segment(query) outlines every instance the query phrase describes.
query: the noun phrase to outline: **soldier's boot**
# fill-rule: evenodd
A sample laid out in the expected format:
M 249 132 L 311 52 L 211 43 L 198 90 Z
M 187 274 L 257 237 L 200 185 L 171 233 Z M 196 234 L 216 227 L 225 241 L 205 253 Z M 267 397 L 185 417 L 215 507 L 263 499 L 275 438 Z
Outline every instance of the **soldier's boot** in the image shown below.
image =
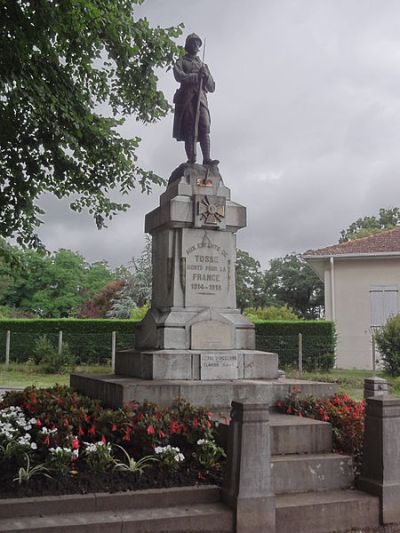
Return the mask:
M 193 139 L 189 139 L 185 141 L 185 149 L 188 161 L 188 163 L 195 163 L 196 161 L 196 156 L 194 148 L 194 143 Z
M 217 160 L 211 159 L 210 154 L 210 135 L 208 134 L 203 134 L 200 140 L 200 144 L 203 156 L 203 165 L 215 166 L 219 164 L 219 160 Z

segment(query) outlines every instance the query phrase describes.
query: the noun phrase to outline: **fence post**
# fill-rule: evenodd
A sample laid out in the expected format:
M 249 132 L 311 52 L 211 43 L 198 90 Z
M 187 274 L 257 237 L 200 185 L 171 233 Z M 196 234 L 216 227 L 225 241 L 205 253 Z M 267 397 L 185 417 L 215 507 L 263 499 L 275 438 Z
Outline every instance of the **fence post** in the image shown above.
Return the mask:
M 303 371 L 303 342 L 302 333 L 299 333 L 298 336 L 298 364 L 299 372 L 302 373 Z
M 9 366 L 10 360 L 10 348 L 11 336 L 11 332 L 12 331 L 8 330 L 6 332 L 6 347 L 5 362 L 6 366 Z
M 61 356 L 62 354 L 63 338 L 63 334 L 62 330 L 59 330 L 58 337 L 58 355 Z
M 112 370 L 114 373 L 115 369 L 115 365 L 116 347 L 116 331 L 112 331 L 112 349 L 111 358 Z

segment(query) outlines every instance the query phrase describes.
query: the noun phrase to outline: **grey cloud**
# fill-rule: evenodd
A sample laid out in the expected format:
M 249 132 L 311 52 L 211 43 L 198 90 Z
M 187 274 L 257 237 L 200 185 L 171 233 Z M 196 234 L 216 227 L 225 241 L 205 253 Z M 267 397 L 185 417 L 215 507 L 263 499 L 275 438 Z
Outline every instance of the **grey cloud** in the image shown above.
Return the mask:
M 337 241 L 341 230 L 357 218 L 376 213 L 380 207 L 400 205 L 399 155 L 400 121 L 400 2 L 393 0 L 323 0 L 252 0 L 246 4 L 238 0 L 147 0 L 137 11 L 153 23 L 168 26 L 183 21 L 186 26 L 185 34 L 194 31 L 207 39 L 206 60 L 216 80 L 216 92 L 209 97 L 212 120 L 212 153 L 221 160 L 220 169 L 225 182 L 232 190 L 232 198 L 248 207 L 248 227 L 238 233 L 238 245 L 260 260 L 265 268 L 270 258 L 331 244 Z M 78 250 L 90 260 L 103 258 L 116 265 L 139 253 L 144 244 L 143 221 L 145 213 L 156 206 L 160 190 L 156 190 L 152 196 L 147 198 L 134 193 L 132 210 L 113 219 L 108 230 L 99 233 L 88 216 L 68 214 L 67 204 L 48 198 L 44 200 L 48 215 L 40 233 L 50 248 L 67 247 Z M 139 135 L 143 140 L 139 151 L 140 163 L 165 177 L 184 159 L 183 145 L 172 139 L 172 115 L 159 123 L 145 127 L 130 118 L 122 129 L 124 135 Z M 171 100 L 176 87 L 172 73 L 160 73 L 161 86 Z

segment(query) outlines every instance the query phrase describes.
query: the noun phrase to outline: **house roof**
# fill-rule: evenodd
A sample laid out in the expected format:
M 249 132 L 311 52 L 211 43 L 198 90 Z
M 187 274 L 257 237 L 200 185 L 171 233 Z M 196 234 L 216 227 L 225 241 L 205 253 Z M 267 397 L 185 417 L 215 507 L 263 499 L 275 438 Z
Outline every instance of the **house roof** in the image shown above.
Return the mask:
M 385 230 L 365 237 L 326 247 L 314 250 L 308 250 L 302 254 L 304 258 L 313 257 L 349 255 L 359 256 L 362 255 L 389 254 L 396 254 L 400 253 L 400 226 L 390 230 Z

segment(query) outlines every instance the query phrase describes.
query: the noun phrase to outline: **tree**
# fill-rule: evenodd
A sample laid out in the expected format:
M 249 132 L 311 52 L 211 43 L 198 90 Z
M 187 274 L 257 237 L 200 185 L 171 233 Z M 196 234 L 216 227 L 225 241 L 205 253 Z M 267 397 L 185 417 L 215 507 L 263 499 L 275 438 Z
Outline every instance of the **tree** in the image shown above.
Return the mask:
M 247 307 L 257 307 L 263 304 L 263 291 L 262 284 L 263 278 L 260 269 L 260 262 L 250 256 L 248 252 L 237 249 L 236 268 L 236 284 L 237 302 L 238 308 L 242 311 Z
M 114 279 L 114 274 L 108 268 L 106 263 L 98 262 L 91 265 L 86 262 L 82 256 L 69 250 L 60 250 L 53 254 L 47 254 L 41 251 L 16 249 L 15 253 L 18 257 L 18 267 L 11 268 L 7 263 L 0 268 L 0 305 L 5 305 L 19 313 L 49 318 L 58 317 L 73 316 L 85 300 L 89 299 L 107 284 Z
M 390 209 L 381 208 L 379 211 L 379 217 L 371 216 L 367 216 L 363 218 L 360 218 L 354 222 L 345 230 L 341 230 L 341 236 L 338 243 L 341 243 L 360 238 L 379 232 L 385 229 L 391 229 L 397 226 L 400 222 L 400 208 L 388 208 Z
M 75 195 L 70 207 L 78 212 L 85 208 L 92 214 L 99 228 L 118 211 L 127 210 L 128 204 L 115 203 L 108 196 L 110 189 L 116 188 L 125 195 L 138 183 L 144 192 L 161 180 L 154 173 L 145 171 L 137 165 L 135 152 L 139 142 L 139 138 L 125 139 L 116 130 L 130 114 L 146 124 L 166 115 L 170 107 L 162 92 L 158 90 L 155 69 L 169 67 L 180 52 L 173 39 L 180 35 L 182 26 L 167 28 L 151 28 L 147 19 L 134 19 L 134 7 L 144 0 L 87 0 L 83 1 L 63 0 L 44 1 L 28 0 L 2 0 L 0 6 L 0 237 L 15 237 L 18 243 L 37 247 L 40 243 L 34 229 L 40 224 L 41 211 L 36 202 L 41 193 L 49 192 L 60 198 Z M 110 116 L 102 115 L 98 109 L 101 104 L 108 107 Z
M 78 318 L 105 318 L 113 307 L 113 303 L 127 283 L 123 280 L 118 280 L 116 281 L 112 281 L 90 299 L 84 302 L 78 311 Z M 118 318 L 128 318 L 125 316 Z
M 264 279 L 266 298 L 274 305 L 279 306 L 286 305 L 295 311 L 297 315 L 303 318 L 312 319 L 319 317 L 324 298 L 324 286 L 322 282 L 312 270 L 306 262 L 302 260 L 298 254 L 289 254 L 282 258 L 276 258 L 271 260 L 269 269 L 265 272 Z
M 121 290 L 115 293 L 112 301 L 112 305 L 107 314 L 108 317 L 121 318 L 129 318 L 133 309 L 137 307 L 141 308 L 146 305 L 151 303 L 152 289 L 152 253 L 151 238 L 146 235 L 146 244 L 138 259 L 134 258 L 130 261 L 130 268 L 126 269 L 119 269 L 120 274 L 125 273 L 125 283 Z

